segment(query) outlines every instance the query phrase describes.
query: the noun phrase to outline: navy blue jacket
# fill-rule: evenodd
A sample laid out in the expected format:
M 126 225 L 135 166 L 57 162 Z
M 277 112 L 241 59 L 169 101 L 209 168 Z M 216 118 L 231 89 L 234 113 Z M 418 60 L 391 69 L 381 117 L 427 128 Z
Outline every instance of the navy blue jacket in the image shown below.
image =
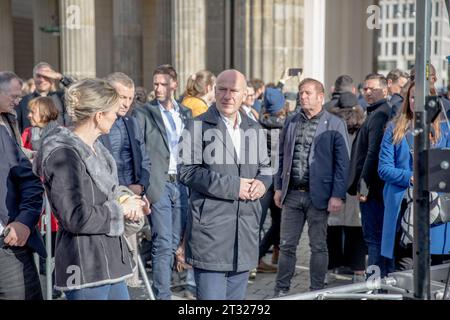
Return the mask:
M 314 207 L 320 210 L 327 209 L 329 199 L 333 197 L 345 199 L 349 164 L 349 143 L 347 129 L 345 122 L 338 117 L 324 110 L 316 130 L 309 157 L 310 175 L 309 179 L 311 200 Z M 302 115 L 298 113 L 287 120 L 280 137 L 279 158 L 280 167 L 275 177 L 274 184 L 275 190 L 282 190 L 282 201 L 283 203 L 288 190 L 298 123 Z
M 151 164 L 149 156 L 145 148 L 144 139 L 142 135 L 142 130 L 139 129 L 139 125 L 136 119 L 133 117 L 124 116 L 123 118 L 130 142 L 131 147 L 132 151 L 134 178 L 134 184 L 139 184 L 143 186 L 146 191 L 149 186 L 150 174 L 150 170 Z M 99 139 L 102 143 L 110 152 L 112 155 L 112 147 L 111 142 L 108 135 L 102 135 Z
M 43 198 L 43 187 L 39 178 L 33 173 L 31 163 L 14 140 L 13 140 L 6 129 L 0 125 L 0 152 L 1 156 L 0 167 L 0 212 L 5 212 L 9 216 L 7 224 L 14 222 L 19 222 L 27 226 L 31 232 L 30 236 L 27 241 L 26 246 L 43 257 L 46 257 L 46 251 L 41 237 L 36 227 L 42 210 Z
M 400 94 L 393 94 L 389 101 L 392 107 L 392 113 L 391 118 L 392 118 L 400 113 L 401 113 L 402 106 L 404 99 Z

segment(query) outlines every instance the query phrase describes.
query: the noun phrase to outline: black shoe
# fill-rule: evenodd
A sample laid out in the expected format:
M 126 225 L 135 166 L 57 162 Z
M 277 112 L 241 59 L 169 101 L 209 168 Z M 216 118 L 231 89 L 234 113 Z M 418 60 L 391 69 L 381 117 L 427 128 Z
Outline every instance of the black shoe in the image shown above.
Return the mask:
M 60 299 L 62 297 L 63 293 L 61 291 L 53 289 L 52 294 L 52 299 L 55 300 Z

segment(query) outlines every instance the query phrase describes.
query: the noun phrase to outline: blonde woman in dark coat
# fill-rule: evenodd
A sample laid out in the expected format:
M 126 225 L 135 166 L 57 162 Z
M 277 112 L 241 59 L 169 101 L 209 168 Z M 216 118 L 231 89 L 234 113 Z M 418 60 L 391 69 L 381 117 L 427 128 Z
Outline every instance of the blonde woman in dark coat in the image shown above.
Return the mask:
M 135 266 L 125 239 L 126 224 L 130 225 L 134 221 L 142 221 L 144 213 L 149 213 L 148 204 L 126 187 L 119 186 L 116 166 L 113 157 L 97 139 L 100 135 L 108 133 L 115 120 L 120 103 L 119 96 L 115 89 L 103 79 L 87 79 L 71 86 L 66 93 L 66 104 L 74 124 L 72 129 L 59 127 L 50 133 L 44 140 L 35 162 L 35 169 L 43 179 L 47 194 L 60 228 L 56 240 L 55 259 L 56 289 L 63 291 L 69 300 L 128 300 L 129 296 L 125 280 L 132 276 Z

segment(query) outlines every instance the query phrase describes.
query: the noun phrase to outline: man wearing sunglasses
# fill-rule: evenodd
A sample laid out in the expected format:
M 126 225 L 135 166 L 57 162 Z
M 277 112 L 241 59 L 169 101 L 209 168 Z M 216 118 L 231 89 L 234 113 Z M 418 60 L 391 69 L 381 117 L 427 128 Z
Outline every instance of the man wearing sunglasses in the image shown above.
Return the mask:
M 366 119 L 359 130 L 353 143 L 351 153 L 349 185 L 347 192 L 351 195 L 356 195 L 360 203 L 361 217 L 364 239 L 368 248 L 368 266 L 375 265 L 379 267 L 382 277 L 386 276 L 393 266 L 389 260 L 381 257 L 381 233 L 383 225 L 383 214 L 384 210 L 383 193 L 384 183 L 377 174 L 380 148 L 385 127 L 392 115 L 391 105 L 387 102 L 388 90 L 388 81 L 383 75 L 377 74 L 370 74 L 365 78 L 363 90 L 365 99 L 369 105 L 367 108 L 367 115 Z

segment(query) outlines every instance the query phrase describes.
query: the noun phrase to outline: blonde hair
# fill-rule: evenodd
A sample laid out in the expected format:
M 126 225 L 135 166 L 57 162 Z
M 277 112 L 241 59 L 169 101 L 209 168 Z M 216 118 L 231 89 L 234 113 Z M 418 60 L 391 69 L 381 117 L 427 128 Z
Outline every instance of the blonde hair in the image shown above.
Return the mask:
M 33 110 L 39 114 L 42 123 L 47 124 L 48 122 L 57 120 L 59 113 L 57 108 L 52 98 L 50 97 L 38 97 L 31 100 L 28 105 L 28 110 Z
M 415 87 L 415 83 L 411 82 L 407 91 L 405 99 L 402 106 L 401 112 L 393 121 L 394 126 L 393 133 L 393 144 L 399 144 L 402 140 L 408 130 L 411 126 L 414 115 L 410 108 L 410 101 L 409 103 L 412 88 Z M 439 140 L 441 135 L 440 124 L 441 118 L 437 117 L 431 126 L 434 132 L 430 132 L 430 139 L 432 144 L 436 144 Z M 430 94 L 435 95 L 431 87 L 430 89 Z
M 81 123 L 87 120 L 97 113 L 100 112 L 105 112 L 110 110 L 116 106 L 120 101 L 119 96 L 114 87 L 105 80 L 101 79 L 90 79 L 88 78 L 74 84 L 65 92 L 65 100 L 67 111 L 71 118 L 74 124 Z
M 213 73 L 207 70 L 202 70 L 190 76 L 187 81 L 186 90 L 184 94 L 186 96 L 199 97 L 204 96 L 207 92 L 207 87 L 210 86 L 212 87 L 214 85 L 216 78 Z

